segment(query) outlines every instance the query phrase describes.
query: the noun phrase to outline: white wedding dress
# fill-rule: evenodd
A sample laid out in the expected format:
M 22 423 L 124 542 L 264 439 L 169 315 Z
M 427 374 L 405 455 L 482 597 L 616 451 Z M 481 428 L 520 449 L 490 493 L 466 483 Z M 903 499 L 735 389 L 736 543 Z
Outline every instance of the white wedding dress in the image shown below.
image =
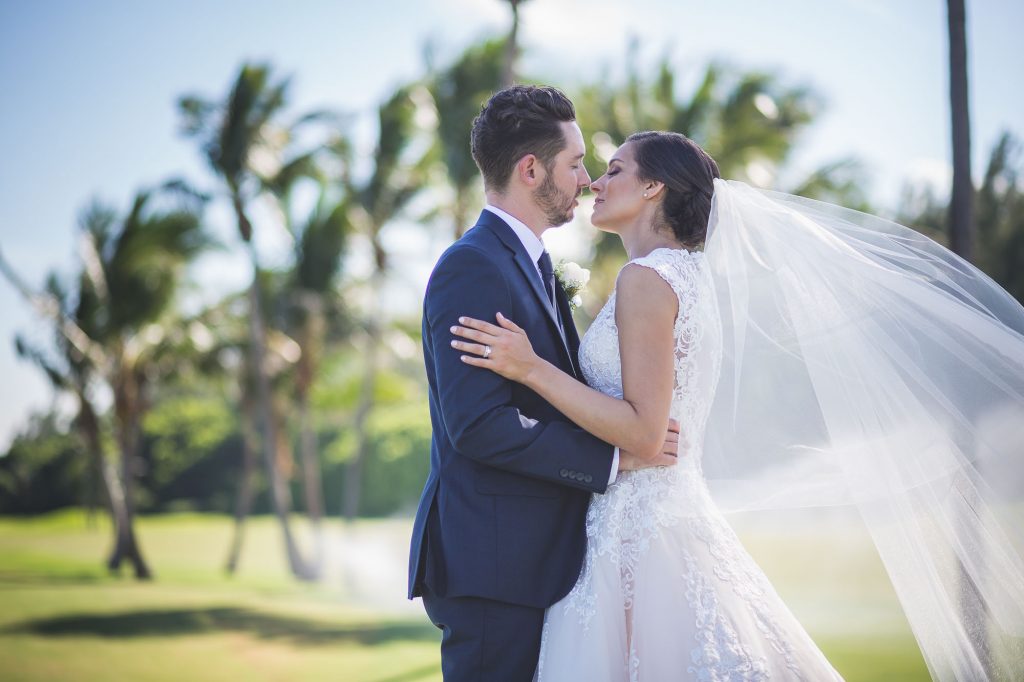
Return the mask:
M 744 681 L 749 680 L 836 680 L 841 679 L 774 590 L 712 501 L 701 467 L 704 430 L 718 381 L 722 355 L 722 330 L 711 276 L 704 253 L 662 248 L 631 262 L 654 270 L 673 288 L 680 302 L 675 327 L 676 357 L 671 416 L 680 422 L 681 439 L 678 466 L 621 473 L 605 494 L 593 496 L 586 520 L 587 552 L 581 574 L 571 593 L 547 610 L 536 682 L 664 682 L 670 680 Z M 583 338 L 579 358 L 588 384 L 608 395 L 623 397 L 614 292 Z

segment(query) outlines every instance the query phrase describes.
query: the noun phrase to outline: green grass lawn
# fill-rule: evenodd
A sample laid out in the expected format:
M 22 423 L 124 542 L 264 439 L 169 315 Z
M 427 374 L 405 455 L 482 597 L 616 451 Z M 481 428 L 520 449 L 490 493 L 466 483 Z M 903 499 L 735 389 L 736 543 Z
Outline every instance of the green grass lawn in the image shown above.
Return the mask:
M 102 519 L 91 527 L 82 513 L 69 512 L 28 520 L 0 519 L 0 680 L 99 680 L 336 680 L 346 682 L 425 682 L 439 680 L 438 633 L 403 595 L 403 550 L 410 523 L 404 520 L 362 521 L 351 528 L 329 527 L 331 569 L 322 585 L 303 585 L 288 578 L 274 520 L 261 517 L 250 522 L 239 575 L 228 579 L 220 569 L 231 529 L 227 517 L 180 514 L 141 519 L 140 537 L 157 579 L 147 584 L 106 575 L 101 561 L 109 542 L 109 528 Z M 785 543 L 755 523 L 740 527 L 750 548 L 833 663 L 851 681 L 928 680 L 926 670 L 876 559 L 864 551 L 863 538 L 841 543 L 838 551 L 823 553 L 789 535 Z M 849 585 L 839 602 L 834 588 L 837 580 Z

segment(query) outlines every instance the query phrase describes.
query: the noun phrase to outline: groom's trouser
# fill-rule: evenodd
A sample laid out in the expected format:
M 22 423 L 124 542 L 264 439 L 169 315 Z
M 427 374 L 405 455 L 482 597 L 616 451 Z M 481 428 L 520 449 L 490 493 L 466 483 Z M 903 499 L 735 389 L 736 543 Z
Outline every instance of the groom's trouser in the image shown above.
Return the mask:
M 435 625 L 443 631 L 441 647 L 443 678 L 445 682 L 531 682 L 539 656 L 544 610 L 474 597 L 441 598 L 435 595 L 424 585 L 422 597 L 427 615 Z

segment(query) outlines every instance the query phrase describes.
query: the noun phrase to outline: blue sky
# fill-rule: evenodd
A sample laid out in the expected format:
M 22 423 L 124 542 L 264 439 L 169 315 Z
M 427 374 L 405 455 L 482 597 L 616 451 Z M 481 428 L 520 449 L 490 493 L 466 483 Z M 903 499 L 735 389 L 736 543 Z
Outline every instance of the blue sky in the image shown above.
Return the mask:
M 329 106 L 362 115 L 358 130 L 369 135 L 372 108 L 394 85 L 422 74 L 423 45 L 430 38 L 442 60 L 477 39 L 504 31 L 509 17 L 501 0 L 400 0 L 376 3 L 308 0 L 292 3 L 230 0 L 163 3 L 0 0 L 0 250 L 37 286 L 49 269 L 70 267 L 76 215 L 94 194 L 123 209 L 136 189 L 181 174 L 207 186 L 209 178 L 193 146 L 177 134 L 176 97 L 187 92 L 221 95 L 243 59 L 268 59 L 283 73 L 293 73 L 295 108 Z M 824 97 L 825 109 L 793 158 L 794 175 L 836 158 L 857 157 L 867 169 L 870 197 L 882 207 L 893 208 L 904 180 L 942 181 L 948 172 L 949 150 L 945 3 L 938 0 L 801 0 L 712 2 L 591 0 L 530 0 L 522 9 L 525 71 L 566 88 L 602 73 L 620 74 L 627 40 L 640 38 L 642 63 L 650 64 L 667 52 L 686 78 L 694 79 L 709 59 L 777 73 L 788 83 L 809 85 Z M 1023 44 L 1024 3 L 1013 0 L 967 1 L 975 174 L 1002 129 L 1024 136 Z M 41 339 L 42 329 L 4 281 L 0 286 L 0 450 L 33 409 L 47 405 L 50 392 L 36 370 L 15 358 L 12 339 L 16 329 Z M 240 260 L 222 255 L 217 267 L 200 268 L 200 280 L 213 289 L 232 287 L 246 278 Z M 223 210 L 216 208 L 208 216 L 215 229 L 226 236 L 232 228 Z

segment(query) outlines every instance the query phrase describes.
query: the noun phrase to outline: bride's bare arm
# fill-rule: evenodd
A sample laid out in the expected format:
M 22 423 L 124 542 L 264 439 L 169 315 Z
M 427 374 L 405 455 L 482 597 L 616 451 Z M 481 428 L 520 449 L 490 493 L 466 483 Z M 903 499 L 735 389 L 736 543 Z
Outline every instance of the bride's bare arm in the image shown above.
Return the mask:
M 535 354 L 524 331 L 506 318 L 499 318 L 499 326 L 466 318 L 459 320 L 465 326 L 452 328 L 453 333 L 474 342 L 453 341 L 453 348 L 473 354 L 462 356 L 465 363 L 489 369 L 531 388 L 583 429 L 645 461 L 652 461 L 661 454 L 668 422 L 674 378 L 674 324 L 679 302 L 671 288 L 657 273 L 643 266 L 627 265 L 620 274 L 616 289 L 616 325 L 618 329 L 624 394 L 621 400 L 606 395 L 585 385 Z M 483 358 L 485 346 L 490 346 L 489 358 Z

